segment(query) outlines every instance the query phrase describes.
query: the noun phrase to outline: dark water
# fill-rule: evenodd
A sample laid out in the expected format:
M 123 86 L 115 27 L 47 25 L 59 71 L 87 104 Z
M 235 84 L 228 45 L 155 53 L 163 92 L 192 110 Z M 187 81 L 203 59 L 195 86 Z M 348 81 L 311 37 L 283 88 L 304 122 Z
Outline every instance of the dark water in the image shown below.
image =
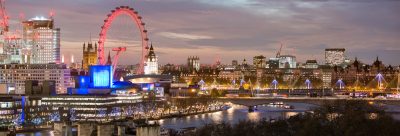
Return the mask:
M 200 127 L 206 124 L 213 123 L 219 123 L 223 122 L 236 123 L 242 120 L 248 120 L 257 121 L 261 119 L 267 119 L 267 120 L 271 119 L 288 118 L 299 113 L 307 111 L 311 108 L 315 107 L 315 105 L 306 104 L 302 103 L 286 103 L 295 107 L 292 109 L 284 109 L 280 107 L 264 106 L 257 106 L 258 111 L 248 113 L 248 107 L 236 105 L 234 105 L 229 109 L 225 111 L 222 111 L 211 113 L 197 115 L 193 115 L 184 117 L 177 118 L 163 119 L 158 121 L 162 127 L 176 129 L 190 127 Z M 386 109 L 395 119 L 400 120 L 400 106 L 388 105 L 390 106 L 386 106 Z M 44 131 L 46 132 L 27 133 L 21 134 L 16 135 L 18 136 L 53 136 L 52 131 Z
M 258 111 L 248 113 L 248 107 L 236 105 L 234 105 L 229 109 L 225 111 L 221 111 L 217 112 L 198 115 L 194 115 L 185 117 L 178 118 L 164 119 L 158 121 L 163 127 L 176 129 L 188 127 L 199 127 L 211 123 L 219 123 L 223 122 L 236 123 L 242 120 L 248 120 L 257 121 L 261 119 L 265 119 L 269 120 L 270 119 L 287 118 L 291 116 L 295 115 L 301 112 L 305 112 L 312 107 L 314 107 L 314 105 L 305 104 L 301 103 L 289 103 L 287 104 L 292 105 L 296 108 L 292 109 L 283 109 L 282 107 L 260 106 L 257 107 Z

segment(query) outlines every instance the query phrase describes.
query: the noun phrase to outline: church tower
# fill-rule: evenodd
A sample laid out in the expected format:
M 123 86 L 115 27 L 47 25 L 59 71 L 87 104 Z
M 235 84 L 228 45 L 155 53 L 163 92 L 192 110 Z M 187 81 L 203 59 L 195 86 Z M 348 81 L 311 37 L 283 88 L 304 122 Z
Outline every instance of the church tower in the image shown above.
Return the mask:
M 85 46 L 85 42 L 83 45 L 83 54 L 82 67 L 84 70 L 88 70 L 90 65 L 96 65 L 97 63 L 97 44 L 96 42 L 93 48 L 93 44 L 90 42 L 88 42 L 87 47 L 86 49 Z
M 146 65 L 144 67 L 144 71 L 146 75 L 153 74 L 158 74 L 158 59 L 154 51 L 153 45 L 151 43 L 151 46 L 147 56 L 148 56 L 147 58 Z

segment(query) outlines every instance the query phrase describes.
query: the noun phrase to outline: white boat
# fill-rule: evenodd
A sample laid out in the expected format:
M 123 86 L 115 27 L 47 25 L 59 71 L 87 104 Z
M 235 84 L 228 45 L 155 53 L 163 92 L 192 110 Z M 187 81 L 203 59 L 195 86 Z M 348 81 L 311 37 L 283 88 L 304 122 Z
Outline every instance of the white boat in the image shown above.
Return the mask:
M 282 108 L 287 109 L 294 109 L 294 106 L 290 105 L 284 105 L 284 107 Z
M 227 110 L 231 108 L 232 107 L 228 105 L 224 105 L 220 108 L 223 110 Z

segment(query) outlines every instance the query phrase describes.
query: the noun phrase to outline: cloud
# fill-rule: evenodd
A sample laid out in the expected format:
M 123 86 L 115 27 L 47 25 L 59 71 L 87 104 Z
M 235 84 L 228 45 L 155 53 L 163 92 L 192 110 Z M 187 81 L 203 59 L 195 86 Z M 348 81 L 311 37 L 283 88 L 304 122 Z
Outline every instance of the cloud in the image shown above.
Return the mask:
M 210 39 L 214 39 L 210 36 L 201 35 L 189 34 L 182 33 L 166 32 L 162 32 L 158 33 L 159 35 L 169 38 L 176 39 L 191 40 L 197 40 Z
M 286 54 L 294 52 L 301 63 L 315 55 L 322 63 L 324 48 L 339 47 L 345 47 L 349 58 L 357 57 L 369 63 L 378 55 L 387 64 L 400 64 L 396 58 L 400 58 L 400 40 L 397 39 L 400 35 L 400 0 L 394 0 L 133 0 L 39 0 L 13 0 L 6 3 L 7 11 L 15 25 L 12 29 L 16 27 L 19 13 L 24 12 L 28 18 L 40 15 L 46 15 L 51 9 L 55 9 L 56 26 L 61 28 L 62 47 L 67 47 L 68 49 L 63 50 L 63 54 L 74 54 L 77 61 L 81 54 L 81 47 L 84 42 L 88 41 L 91 33 L 93 40 L 97 40 L 97 36 L 107 14 L 117 6 L 128 5 L 139 11 L 148 30 L 148 35 L 160 56 L 158 60 L 162 62 L 184 63 L 187 56 L 195 54 L 201 57 L 201 63 L 212 63 L 214 59 L 212 53 L 217 52 L 226 64 L 233 59 L 240 60 L 244 58 L 250 60 L 255 55 L 263 55 L 267 57 L 273 57 L 281 40 L 286 43 L 282 52 Z M 117 17 L 107 37 L 109 43 L 116 43 L 111 39 L 122 39 L 128 43 L 140 39 L 134 24 L 128 24 L 132 29 L 126 29 L 121 25 L 128 21 L 123 18 Z M 141 52 L 133 48 L 122 55 L 120 62 L 124 64 L 133 64 L 138 62 L 131 60 L 132 56 L 137 56 Z M 390 55 L 385 55 L 391 49 Z

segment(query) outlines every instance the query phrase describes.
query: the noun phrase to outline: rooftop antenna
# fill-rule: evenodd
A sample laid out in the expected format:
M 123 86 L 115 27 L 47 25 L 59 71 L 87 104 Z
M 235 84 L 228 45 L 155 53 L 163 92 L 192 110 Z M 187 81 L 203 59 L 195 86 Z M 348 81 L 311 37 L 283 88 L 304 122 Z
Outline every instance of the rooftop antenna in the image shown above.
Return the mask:
M 90 34 L 90 38 L 89 36 L 90 40 L 89 38 L 90 42 L 89 41 L 90 45 L 92 42 L 91 35 L 91 31 Z
M 49 13 L 50 19 L 53 19 L 53 17 L 55 14 L 54 10 L 52 8 Z

